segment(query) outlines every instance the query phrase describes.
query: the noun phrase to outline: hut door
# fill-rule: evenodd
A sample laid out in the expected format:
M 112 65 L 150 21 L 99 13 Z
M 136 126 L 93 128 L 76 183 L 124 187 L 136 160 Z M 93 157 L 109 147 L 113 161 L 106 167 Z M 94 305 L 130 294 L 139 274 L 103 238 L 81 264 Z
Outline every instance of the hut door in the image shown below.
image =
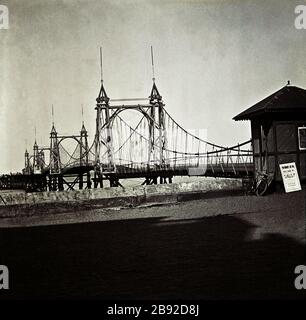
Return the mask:
M 272 123 L 264 123 L 264 124 L 260 126 L 261 130 L 261 157 L 262 171 L 269 173 L 274 173 L 275 169 L 274 162 L 272 161 L 271 154 L 269 157 L 269 152 L 273 151 L 273 130 L 271 130 L 272 126 Z
M 267 172 L 268 170 L 268 158 L 267 154 L 268 150 L 267 137 L 265 133 L 264 126 L 262 125 L 260 126 L 261 130 L 261 146 L 262 150 L 261 155 L 261 168 L 263 172 Z

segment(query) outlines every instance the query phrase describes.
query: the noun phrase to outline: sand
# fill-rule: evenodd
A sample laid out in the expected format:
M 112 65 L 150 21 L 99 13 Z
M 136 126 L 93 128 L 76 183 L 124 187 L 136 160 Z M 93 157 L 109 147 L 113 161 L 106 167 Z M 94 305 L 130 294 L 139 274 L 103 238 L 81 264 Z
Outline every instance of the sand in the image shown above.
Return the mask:
M 250 298 L 263 299 L 286 299 L 305 298 L 304 293 L 294 288 L 294 269 L 297 264 L 305 264 L 305 190 L 290 194 L 274 194 L 260 198 L 253 196 L 224 197 L 184 202 L 173 205 L 167 205 L 117 210 L 96 209 L 58 214 L 46 214 L 42 212 L 34 216 L 22 218 L 0 219 L 0 263 L 5 264 L 10 268 L 12 276 L 11 290 L 0 297 L 5 298 L 53 298 L 174 299 L 178 298 L 197 299 L 246 299 Z

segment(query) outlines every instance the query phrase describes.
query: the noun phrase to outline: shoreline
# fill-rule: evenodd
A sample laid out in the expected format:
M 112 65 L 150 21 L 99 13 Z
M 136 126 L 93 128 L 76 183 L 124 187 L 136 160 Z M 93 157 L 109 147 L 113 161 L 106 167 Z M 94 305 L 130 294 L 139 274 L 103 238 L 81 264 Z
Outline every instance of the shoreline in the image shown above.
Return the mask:
M 84 206 L 74 207 L 67 207 L 65 211 L 58 207 L 48 210 L 44 207 L 37 207 L 35 212 L 33 209 L 29 215 L 12 215 L 4 217 L 0 217 L 0 230 L 15 228 L 21 228 L 49 226 L 109 222 L 140 221 L 144 219 L 156 219 L 162 223 L 191 223 L 198 220 L 215 217 L 230 216 L 239 216 L 242 218 L 249 215 L 260 215 L 266 217 L 267 223 L 276 212 L 283 212 L 290 223 L 290 216 L 298 213 L 305 217 L 306 207 L 306 189 L 301 191 L 292 193 L 291 194 L 279 193 L 270 194 L 264 197 L 250 196 L 246 196 L 238 193 L 234 196 L 229 192 L 221 192 L 216 196 L 207 196 L 209 193 L 201 195 L 201 198 L 184 200 L 179 202 L 147 203 L 134 207 L 103 207 L 98 205 L 85 208 Z M 299 226 L 301 229 L 300 234 L 304 235 L 301 241 L 305 242 L 305 234 L 304 230 L 305 224 Z M 291 212 L 293 207 L 295 212 Z
M 218 197 L 226 195 L 239 195 L 243 194 L 242 180 L 238 179 L 216 179 L 207 181 L 184 182 L 178 183 L 158 185 L 141 186 L 122 188 L 86 189 L 87 190 L 64 191 L 32 193 L 1 194 L 2 202 L 0 205 L 0 218 L 19 216 L 30 216 L 42 210 L 53 213 L 62 213 L 73 210 L 90 210 L 93 208 L 125 208 L 138 207 L 143 205 L 147 205 L 177 203 L 196 199 Z

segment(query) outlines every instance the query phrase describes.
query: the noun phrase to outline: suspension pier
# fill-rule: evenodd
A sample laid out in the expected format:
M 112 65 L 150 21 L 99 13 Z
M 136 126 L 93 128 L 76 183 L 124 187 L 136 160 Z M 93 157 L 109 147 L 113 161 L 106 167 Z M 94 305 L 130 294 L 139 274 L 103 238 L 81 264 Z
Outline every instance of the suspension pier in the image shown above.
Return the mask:
M 25 166 L 21 174 L 7 175 L 0 176 L 0 189 L 24 189 L 28 191 L 55 191 L 112 187 L 122 187 L 124 180 L 138 178 L 142 179 L 142 185 L 161 184 L 171 184 L 175 176 L 204 176 L 237 178 L 252 177 L 254 170 L 251 140 L 231 147 L 225 147 L 211 143 L 194 134 L 187 131 L 176 122 L 166 110 L 164 102 L 153 77 L 153 85 L 148 98 L 121 99 L 110 99 L 107 94 L 102 79 L 99 93 L 95 104 L 96 116 L 96 125 L 94 138 L 92 144 L 88 144 L 88 133 L 83 123 L 78 135 L 59 135 L 53 121 L 50 136 L 50 143 L 48 147 L 37 146 L 36 139 L 33 148 L 33 153 L 25 152 Z M 131 126 L 121 115 L 128 112 L 137 113 L 141 118 L 136 126 Z M 113 105 L 112 102 L 131 103 Z M 71 150 L 67 147 L 71 144 L 75 144 Z

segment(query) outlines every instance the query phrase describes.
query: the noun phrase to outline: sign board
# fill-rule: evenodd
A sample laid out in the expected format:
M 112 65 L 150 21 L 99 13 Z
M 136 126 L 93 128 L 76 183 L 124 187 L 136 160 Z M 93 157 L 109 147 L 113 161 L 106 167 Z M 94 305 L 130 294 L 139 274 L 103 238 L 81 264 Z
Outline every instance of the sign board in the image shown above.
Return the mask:
M 299 191 L 301 190 L 301 186 L 296 166 L 295 162 L 291 162 L 293 163 L 289 163 L 281 164 L 279 165 L 286 193 L 290 192 Z
M 306 150 L 306 127 L 299 127 L 298 130 L 299 149 L 302 150 Z

